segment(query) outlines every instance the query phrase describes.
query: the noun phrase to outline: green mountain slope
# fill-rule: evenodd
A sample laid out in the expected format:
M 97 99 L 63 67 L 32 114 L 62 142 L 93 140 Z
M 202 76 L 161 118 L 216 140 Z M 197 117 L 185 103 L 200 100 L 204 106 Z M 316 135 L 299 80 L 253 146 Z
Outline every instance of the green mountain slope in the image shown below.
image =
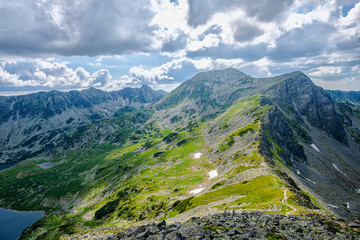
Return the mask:
M 359 142 L 353 137 L 358 128 L 354 127 L 359 115 L 339 110 L 326 92 L 313 84 L 303 73 L 296 72 L 272 78 L 260 79 L 253 78 L 234 69 L 228 69 L 199 74 L 184 83 L 157 103 L 151 111 L 125 113 L 116 118 L 125 133 L 123 140 L 114 145 L 97 143 L 89 150 L 67 150 L 53 159 L 32 158 L 0 173 L 0 205 L 17 209 L 46 209 L 46 216 L 23 233 L 23 239 L 57 239 L 61 236 L 84 232 L 116 232 L 127 227 L 165 219 L 170 223 L 221 212 L 225 210 L 244 211 L 257 211 L 290 215 L 294 214 L 333 213 L 350 220 L 359 214 L 359 203 L 356 191 L 359 187 Z M 50 169 L 41 169 L 36 165 L 43 162 L 50 162 L 58 164 Z M 353 119 L 351 127 L 343 122 L 347 118 Z

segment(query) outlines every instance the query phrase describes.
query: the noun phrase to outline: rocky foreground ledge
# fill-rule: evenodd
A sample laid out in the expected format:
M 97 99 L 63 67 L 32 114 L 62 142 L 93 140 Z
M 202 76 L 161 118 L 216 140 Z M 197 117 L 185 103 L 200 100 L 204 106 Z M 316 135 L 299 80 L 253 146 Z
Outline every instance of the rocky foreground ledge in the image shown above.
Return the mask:
M 355 228 L 345 228 L 335 222 L 326 221 L 316 218 L 278 215 L 255 212 L 241 213 L 226 213 L 213 215 L 201 218 L 194 218 L 184 223 L 178 223 L 167 225 L 165 221 L 150 224 L 127 229 L 120 233 L 109 235 L 99 235 L 95 232 L 90 232 L 82 235 L 72 236 L 72 239 L 104 239 L 108 240 L 127 239 L 182 240 L 180 239 L 347 239 L 360 239 L 360 232 Z

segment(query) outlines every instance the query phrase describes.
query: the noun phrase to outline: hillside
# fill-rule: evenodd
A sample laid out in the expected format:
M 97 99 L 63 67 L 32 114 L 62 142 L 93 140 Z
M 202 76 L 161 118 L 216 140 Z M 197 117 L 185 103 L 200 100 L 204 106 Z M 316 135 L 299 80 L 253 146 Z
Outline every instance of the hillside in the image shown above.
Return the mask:
M 98 131 L 101 136 L 112 136 L 116 128 L 108 128 L 104 121 L 116 121 L 122 132 L 121 142 L 98 142 L 90 148 L 71 148 L 56 154 L 51 158 L 41 155 L 26 160 L 7 170 L 0 172 L 0 206 L 24 210 L 43 209 L 47 211 L 46 216 L 23 233 L 22 239 L 57 239 L 62 236 L 69 239 L 86 237 L 90 233 L 96 236 L 114 236 L 126 228 L 166 220 L 167 224 L 190 221 L 195 217 L 205 219 L 212 214 L 220 214 L 226 211 L 234 211 L 234 219 L 243 217 L 239 213 L 256 211 L 270 214 L 312 216 L 317 213 L 330 224 L 319 227 L 334 237 L 337 231 L 345 232 L 346 221 L 353 221 L 360 213 L 359 195 L 360 191 L 360 112 L 357 106 L 346 103 L 336 103 L 326 91 L 314 85 L 308 77 L 299 71 L 271 78 L 254 78 L 234 69 L 227 69 L 197 74 L 147 109 L 137 108 L 119 113 L 115 117 L 92 123 L 87 133 L 94 134 L 95 129 L 109 129 Z M 271 239 L 285 237 L 286 232 L 262 232 L 259 236 Z M 54 163 L 53 167 L 44 169 L 36 165 L 43 163 Z M 220 227 L 216 222 L 208 222 L 210 231 Z M 342 217 L 335 222 L 333 216 Z M 263 219 L 273 219 L 266 214 Z M 79 135 L 74 141 L 84 138 Z M 330 225 L 337 230 L 330 231 Z M 100 139 L 98 134 L 92 139 Z

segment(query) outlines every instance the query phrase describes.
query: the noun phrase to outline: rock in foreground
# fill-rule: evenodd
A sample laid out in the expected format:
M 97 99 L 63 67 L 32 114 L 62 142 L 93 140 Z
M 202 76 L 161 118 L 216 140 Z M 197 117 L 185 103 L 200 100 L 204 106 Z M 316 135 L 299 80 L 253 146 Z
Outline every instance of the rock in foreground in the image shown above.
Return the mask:
M 320 220 L 308 217 L 288 216 L 255 212 L 250 212 L 246 213 L 226 213 L 218 214 L 201 218 L 194 218 L 184 223 L 178 223 L 167 225 L 165 221 L 156 224 L 154 223 L 127 229 L 123 232 L 106 237 L 94 234 L 94 232 L 75 237 L 78 239 L 105 239 L 109 240 L 126 239 L 171 239 L 175 240 L 186 239 L 359 239 L 360 235 L 349 229 L 345 229 L 336 224 L 330 224 Z

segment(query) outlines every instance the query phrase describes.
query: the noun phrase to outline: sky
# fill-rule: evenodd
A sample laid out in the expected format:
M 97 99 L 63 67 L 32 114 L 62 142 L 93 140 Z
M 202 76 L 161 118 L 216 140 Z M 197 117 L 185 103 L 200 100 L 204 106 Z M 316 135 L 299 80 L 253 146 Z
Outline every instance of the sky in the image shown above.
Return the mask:
M 113 91 L 128 87 L 139 87 L 145 84 L 155 89 L 170 91 L 199 72 L 232 67 L 254 77 L 270 77 L 294 71 L 303 71 L 318 85 L 327 89 L 352 90 L 360 91 L 360 0 L 346 0 L 138 0 L 18 0 L 14 1 L 0 0 L 0 95 L 14 95 L 40 91 L 82 89 L 93 87 L 109 91 Z

